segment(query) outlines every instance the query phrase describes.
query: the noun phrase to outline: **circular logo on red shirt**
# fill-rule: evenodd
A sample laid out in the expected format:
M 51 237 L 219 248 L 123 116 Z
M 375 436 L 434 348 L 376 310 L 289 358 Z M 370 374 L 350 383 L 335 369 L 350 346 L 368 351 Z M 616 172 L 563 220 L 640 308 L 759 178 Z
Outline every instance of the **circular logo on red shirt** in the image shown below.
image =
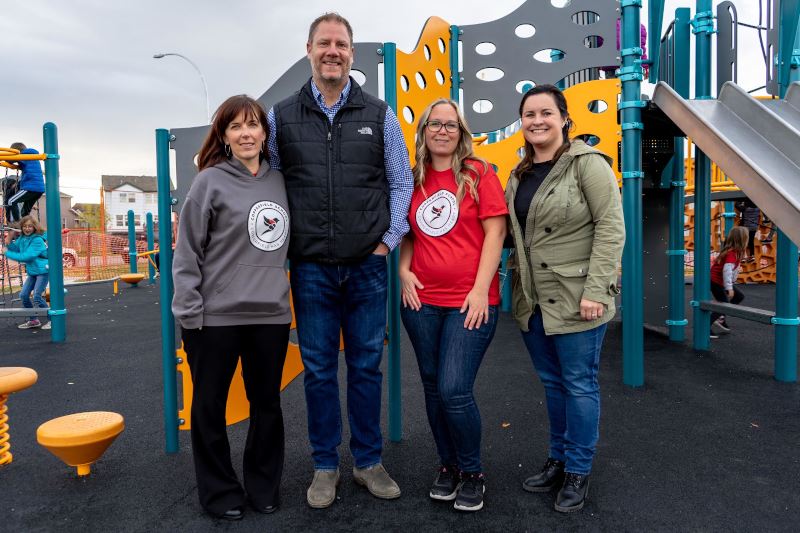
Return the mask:
M 416 222 L 421 231 L 427 235 L 434 237 L 442 236 L 450 231 L 455 225 L 458 219 L 459 212 L 457 200 L 454 194 L 447 190 L 439 190 L 424 201 L 417 210 L 416 215 Z
M 273 251 L 279 249 L 284 243 L 288 235 L 289 219 L 286 211 L 279 205 L 270 201 L 261 201 L 251 207 L 248 218 L 248 233 L 252 245 L 263 251 Z

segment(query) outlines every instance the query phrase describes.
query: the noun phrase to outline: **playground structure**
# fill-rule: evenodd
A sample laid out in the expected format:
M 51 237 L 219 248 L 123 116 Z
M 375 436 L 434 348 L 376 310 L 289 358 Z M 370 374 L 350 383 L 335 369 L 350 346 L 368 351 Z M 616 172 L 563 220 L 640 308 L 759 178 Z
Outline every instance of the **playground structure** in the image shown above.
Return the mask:
M 9 418 L 7 414 L 8 408 L 6 403 L 10 394 L 18 392 L 27 388 L 35 384 L 38 378 L 38 374 L 33 370 L 29 368 L 19 367 L 0 367 L 0 466 L 6 465 L 11 463 L 13 459 L 10 449 L 11 448 L 8 422 Z
M 378 94 L 378 63 L 383 63 L 384 98 L 397 114 L 411 153 L 417 117 L 426 104 L 437 97 L 449 97 L 461 102 L 471 127 L 489 142 L 476 146 L 476 153 L 495 164 L 502 181 L 517 162 L 522 137 L 517 124 L 516 103 L 529 85 L 556 82 L 565 89 L 575 127 L 572 136 L 585 136 L 614 160 L 614 169 L 621 183 L 627 235 L 622 267 L 623 383 L 632 386 L 644 385 L 644 323 L 668 327 L 671 340 L 683 342 L 688 321 L 684 315 L 686 185 L 693 185 L 694 249 L 693 346 L 701 351 L 709 348 L 709 311 L 737 312 L 711 300 L 709 285 L 711 226 L 710 154 L 728 178 L 718 180 L 729 194 L 735 185 L 754 200 L 778 227 L 776 267 L 778 306 L 774 313 L 758 310 L 738 315 L 775 325 L 775 377 L 783 382 L 797 380 L 797 247 L 798 191 L 786 185 L 800 178 L 799 164 L 789 156 L 782 167 L 759 166 L 749 156 L 759 149 L 742 133 L 732 142 L 718 137 L 723 124 L 701 118 L 703 105 L 719 110 L 731 93 L 741 97 L 743 91 L 726 86 L 719 102 L 710 99 L 711 37 L 715 31 L 711 0 L 697 0 L 694 18 L 688 8 L 679 8 L 662 41 L 663 0 L 649 1 L 649 59 L 645 59 L 640 30 L 641 0 L 603 1 L 575 0 L 568 2 L 527 2 L 505 17 L 488 23 L 459 27 L 436 17 L 429 18 L 413 53 L 398 52 L 394 43 L 355 43 L 354 75 L 367 93 Z M 160 221 L 169 219 L 172 205 L 181 205 L 196 171 L 192 161 L 208 127 L 156 130 Z M 770 93 L 782 97 L 797 72 L 792 59 L 800 5 L 796 0 L 775 0 L 768 33 L 777 68 L 768 68 Z M 177 452 L 177 407 L 174 322 L 169 306 L 173 288 L 170 276 L 163 276 L 161 286 L 166 450 Z M 398 257 L 395 251 L 390 259 L 388 388 L 390 440 L 400 440 L 399 289 L 396 273 Z M 735 8 L 730 1 L 718 5 L 721 44 L 718 62 L 726 64 L 717 79 L 730 77 L 735 59 Z M 311 74 L 306 58 L 300 59 L 258 99 L 267 108 L 300 87 Z M 746 119 L 756 137 L 777 124 L 784 139 L 773 147 L 772 155 L 785 155 L 798 145 L 799 125 Z M 690 37 L 693 32 L 697 41 L 695 101 L 688 107 L 679 103 L 689 95 Z M 686 182 L 684 133 L 697 145 L 692 184 Z M 647 66 L 651 83 L 662 80 L 651 103 L 643 98 L 640 85 L 644 78 Z M 169 148 L 176 150 L 177 183 L 174 198 L 169 194 Z M 166 245 L 160 259 L 166 272 L 171 271 L 172 251 Z M 717 216 L 729 223 L 730 210 L 724 203 Z M 170 242 L 169 228 L 161 227 L 160 242 Z M 725 151 L 714 152 L 714 144 L 726 146 Z M 611 78 L 609 65 L 619 65 Z M 754 108 L 754 113 L 776 114 Z
M 37 429 L 37 442 L 68 465 L 76 467 L 78 476 L 88 476 L 91 471 L 91 464 L 97 461 L 124 429 L 124 418 L 117 413 L 100 411 L 79 413 L 59 417 L 44 423 Z
M 49 309 L 4 308 L 0 309 L 0 317 L 48 316 L 52 324 L 51 341 L 57 343 L 64 342 L 66 335 L 66 310 L 64 297 L 63 254 L 62 242 L 60 238 L 49 239 L 48 246 L 48 265 L 51 296 Z M 0 150 L 0 163 L 24 160 L 44 160 L 45 164 L 47 202 L 46 203 L 47 219 L 51 221 L 61 221 L 61 212 L 59 200 L 59 162 L 57 127 L 52 123 L 47 123 L 43 125 L 44 154 L 20 154 L 15 150 L 4 148 Z M 3 273 L 3 281 L 5 284 L 7 269 L 4 265 Z M 3 256 L 3 264 L 8 264 Z

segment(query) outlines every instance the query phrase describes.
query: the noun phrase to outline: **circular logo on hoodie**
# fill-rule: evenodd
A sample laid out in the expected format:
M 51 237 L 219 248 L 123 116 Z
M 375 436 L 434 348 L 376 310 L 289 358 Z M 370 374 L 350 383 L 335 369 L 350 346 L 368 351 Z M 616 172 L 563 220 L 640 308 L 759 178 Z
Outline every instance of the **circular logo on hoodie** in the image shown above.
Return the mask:
M 416 214 L 416 222 L 422 232 L 430 236 L 435 237 L 441 236 L 449 232 L 455 225 L 458 219 L 458 204 L 455 195 L 449 191 L 445 190 L 439 190 L 434 194 L 427 198 L 418 208 Z
M 251 207 L 248 218 L 248 232 L 251 244 L 262 251 L 273 251 L 280 248 L 285 242 L 288 235 L 289 225 L 288 213 L 279 205 L 270 201 L 261 201 Z

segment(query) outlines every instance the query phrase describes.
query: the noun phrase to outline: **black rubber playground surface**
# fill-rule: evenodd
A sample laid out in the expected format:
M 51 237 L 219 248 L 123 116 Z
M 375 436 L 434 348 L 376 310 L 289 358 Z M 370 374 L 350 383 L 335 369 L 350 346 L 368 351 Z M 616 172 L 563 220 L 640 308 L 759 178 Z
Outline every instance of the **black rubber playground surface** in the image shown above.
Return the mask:
M 646 387 L 634 390 L 621 384 L 621 325 L 616 321 L 609 327 L 601 367 L 602 409 L 601 436 L 589 499 L 583 512 L 565 516 L 552 510 L 554 495 L 529 494 L 520 489 L 523 478 L 536 470 L 545 459 L 547 440 L 543 393 L 513 321 L 505 314 L 480 372 L 476 392 L 483 419 L 483 459 L 487 482 L 486 505 L 482 512 L 466 515 L 426 496 L 437 462 L 427 423 L 415 360 L 406 338 L 403 342 L 403 441 L 385 443 L 384 463 L 404 491 L 399 501 L 378 501 L 352 482 L 350 455 L 344 445 L 339 498 L 329 510 L 311 510 L 304 501 L 312 469 L 307 442 L 302 379 L 295 380 L 283 393 L 287 449 L 280 510 L 270 516 L 249 512 L 241 523 L 219 523 L 202 514 L 197 499 L 188 433 L 181 432 L 179 454 L 164 453 L 158 289 L 147 285 L 113 296 L 110 284 L 69 287 L 67 343 L 51 345 L 47 332 L 17 330 L 12 320 L 1 320 L 0 366 L 28 366 L 40 373 L 37 385 L 8 399 L 13 463 L 0 469 L 1 531 L 6 532 L 59 531 L 668 531 L 797 531 L 800 527 L 800 385 L 775 382 L 772 376 L 773 329 L 731 317 L 732 334 L 713 341 L 709 352 L 696 353 L 688 343 L 674 344 L 656 334 L 645 333 Z M 125 416 L 126 429 L 84 480 L 35 443 L 36 427 L 53 417 L 90 410 L 113 410 Z M 746 305 L 773 308 L 774 286 L 745 286 Z M 246 423 L 229 428 L 235 464 L 240 465 Z

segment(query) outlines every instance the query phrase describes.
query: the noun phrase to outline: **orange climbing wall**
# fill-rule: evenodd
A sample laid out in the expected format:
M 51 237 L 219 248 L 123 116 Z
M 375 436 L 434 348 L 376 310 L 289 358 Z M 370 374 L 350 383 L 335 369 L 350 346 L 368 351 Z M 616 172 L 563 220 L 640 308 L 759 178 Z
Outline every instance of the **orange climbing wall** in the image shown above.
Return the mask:
M 417 124 L 420 116 L 429 103 L 439 98 L 450 98 L 451 76 L 449 63 L 450 45 L 450 24 L 438 17 L 432 17 L 427 20 L 414 51 L 408 54 L 397 50 L 397 101 L 398 117 L 412 163 L 415 157 L 415 140 Z

